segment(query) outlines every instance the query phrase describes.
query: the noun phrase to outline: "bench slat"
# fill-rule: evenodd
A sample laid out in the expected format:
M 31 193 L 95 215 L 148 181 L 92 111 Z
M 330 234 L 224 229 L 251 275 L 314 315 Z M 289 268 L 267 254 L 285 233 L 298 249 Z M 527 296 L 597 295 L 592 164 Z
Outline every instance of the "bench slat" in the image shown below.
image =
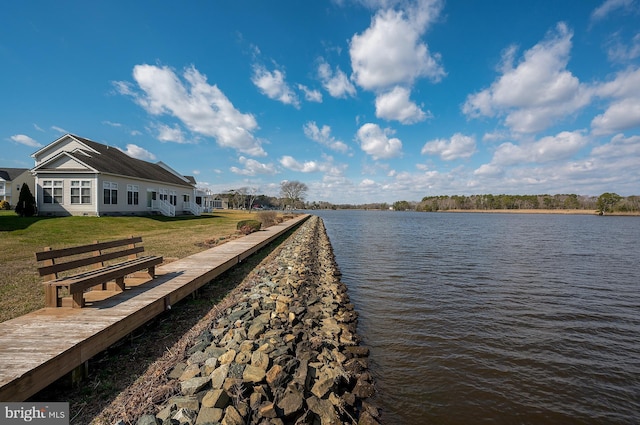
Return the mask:
M 95 256 L 50 265 L 39 267 L 38 270 L 40 276 L 44 276 L 81 267 L 131 255 L 133 255 L 144 252 L 144 247 L 141 246 L 115 252 L 110 252 Z M 45 251 L 45 253 L 54 252 L 52 251 Z
M 142 242 L 142 237 L 139 236 L 118 240 L 90 244 L 79 246 L 58 249 L 47 251 L 36 252 L 35 255 L 37 261 L 41 261 L 49 259 L 54 259 L 91 252 L 99 250 L 103 250 Z

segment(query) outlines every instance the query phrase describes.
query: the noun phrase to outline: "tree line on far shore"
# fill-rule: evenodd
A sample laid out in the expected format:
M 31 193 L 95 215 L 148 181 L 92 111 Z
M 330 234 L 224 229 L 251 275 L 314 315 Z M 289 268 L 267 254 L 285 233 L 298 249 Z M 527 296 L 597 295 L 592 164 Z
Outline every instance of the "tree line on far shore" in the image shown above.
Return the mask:
M 503 194 L 497 195 L 490 194 L 472 195 L 454 195 L 426 196 L 419 202 L 397 201 L 392 204 L 382 203 L 376 203 L 356 205 L 335 205 L 325 202 L 317 202 L 309 203 L 308 208 L 323 209 L 329 208 L 336 209 L 377 209 L 403 211 L 410 210 L 428 212 L 459 210 L 516 210 L 520 209 L 543 210 L 581 210 L 596 211 L 602 214 L 614 212 L 640 212 L 640 196 L 633 196 L 623 197 L 615 193 L 606 192 L 599 196 L 588 196 L 572 194 L 512 195 Z

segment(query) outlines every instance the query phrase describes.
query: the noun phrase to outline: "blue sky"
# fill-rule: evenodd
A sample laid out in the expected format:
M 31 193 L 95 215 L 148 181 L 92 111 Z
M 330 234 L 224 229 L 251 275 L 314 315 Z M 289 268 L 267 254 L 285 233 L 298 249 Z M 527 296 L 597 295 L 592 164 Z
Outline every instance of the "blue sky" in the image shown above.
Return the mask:
M 140 159 L 164 162 L 216 192 L 252 186 L 262 193 L 277 195 L 282 180 L 299 180 L 309 185 L 307 200 L 352 203 L 411 201 L 430 195 L 575 193 L 589 196 L 614 191 L 624 196 L 640 195 L 640 0 L 606 0 L 527 1 L 497 0 L 402 1 L 386 0 L 281 1 L 6 1 L 0 2 L 0 144 L 0 167 L 33 167 L 32 153 L 68 132 L 119 148 Z

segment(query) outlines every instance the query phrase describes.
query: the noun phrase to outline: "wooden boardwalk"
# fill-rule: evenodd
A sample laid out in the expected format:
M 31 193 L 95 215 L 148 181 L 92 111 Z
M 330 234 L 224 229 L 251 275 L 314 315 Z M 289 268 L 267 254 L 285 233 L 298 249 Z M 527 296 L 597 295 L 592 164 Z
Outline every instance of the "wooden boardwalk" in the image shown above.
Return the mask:
M 207 250 L 156 268 L 156 279 L 140 285 L 129 287 L 123 292 L 103 300 L 94 302 L 82 309 L 62 308 L 45 308 L 5 322 L 0 323 L 0 402 L 23 401 L 70 372 L 156 316 L 165 311 L 171 306 L 308 218 L 308 215 L 302 215 L 285 222 Z

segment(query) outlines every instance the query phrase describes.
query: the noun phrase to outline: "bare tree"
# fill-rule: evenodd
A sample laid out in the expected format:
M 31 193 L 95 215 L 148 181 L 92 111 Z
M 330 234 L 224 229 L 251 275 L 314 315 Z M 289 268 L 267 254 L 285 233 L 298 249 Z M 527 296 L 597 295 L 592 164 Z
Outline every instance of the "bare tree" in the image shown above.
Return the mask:
M 290 208 L 295 208 L 297 203 L 303 201 L 305 196 L 308 189 L 307 185 L 301 182 L 297 181 L 283 181 L 281 184 L 280 196 L 283 198 L 283 209 Z
M 258 195 L 258 188 L 256 187 L 245 187 L 247 188 L 242 188 L 245 192 L 248 203 L 247 208 L 250 213 L 253 209 L 253 205 Z

